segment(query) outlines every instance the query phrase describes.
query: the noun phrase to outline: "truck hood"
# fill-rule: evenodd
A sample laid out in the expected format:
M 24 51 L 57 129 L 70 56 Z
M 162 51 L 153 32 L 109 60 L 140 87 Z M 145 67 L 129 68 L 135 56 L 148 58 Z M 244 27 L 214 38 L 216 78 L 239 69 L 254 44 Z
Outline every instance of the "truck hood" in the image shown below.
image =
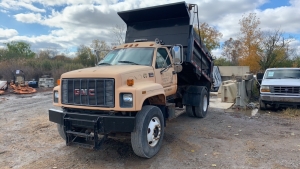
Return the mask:
M 88 68 L 81 69 L 68 72 L 62 74 L 61 78 L 115 78 L 119 77 L 119 75 L 127 74 L 136 72 L 145 71 L 149 71 L 153 72 L 153 68 L 149 66 L 137 65 L 116 65 L 112 66 L 100 66 Z
M 300 79 L 263 79 L 262 81 L 262 85 L 271 86 L 300 86 Z

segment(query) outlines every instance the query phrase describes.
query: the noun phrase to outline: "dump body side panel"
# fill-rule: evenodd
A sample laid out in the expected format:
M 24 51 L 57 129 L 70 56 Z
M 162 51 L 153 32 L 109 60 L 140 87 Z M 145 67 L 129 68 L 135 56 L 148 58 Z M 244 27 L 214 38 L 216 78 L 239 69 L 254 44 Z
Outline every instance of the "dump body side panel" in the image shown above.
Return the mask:
M 169 45 L 182 44 L 184 52 L 183 61 L 183 71 L 178 74 L 178 85 L 184 85 L 193 84 L 201 79 L 210 83 L 212 82 L 213 61 L 211 55 L 190 23 L 190 13 L 187 4 L 184 2 L 176 3 L 158 6 L 120 12 L 118 12 L 119 15 L 127 25 L 126 39 L 125 42 L 128 43 L 132 42 L 136 39 L 146 39 L 153 42 L 157 38 L 163 41 L 165 45 Z

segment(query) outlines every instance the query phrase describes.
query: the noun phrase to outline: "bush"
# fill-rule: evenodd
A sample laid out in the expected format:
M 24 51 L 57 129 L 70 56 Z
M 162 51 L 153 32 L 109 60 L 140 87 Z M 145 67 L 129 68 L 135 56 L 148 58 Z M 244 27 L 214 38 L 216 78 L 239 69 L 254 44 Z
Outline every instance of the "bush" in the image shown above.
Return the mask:
M 63 73 L 74 70 L 84 68 L 83 64 L 77 63 L 73 63 L 73 61 L 67 60 L 57 60 L 41 58 L 37 58 L 33 59 L 12 59 L 0 62 L 0 79 L 11 81 L 9 80 L 13 80 L 15 70 L 21 70 L 24 72 L 25 76 L 25 80 L 28 81 L 33 79 L 37 80 L 43 75 L 49 75 L 55 79 L 55 80 L 59 78 Z

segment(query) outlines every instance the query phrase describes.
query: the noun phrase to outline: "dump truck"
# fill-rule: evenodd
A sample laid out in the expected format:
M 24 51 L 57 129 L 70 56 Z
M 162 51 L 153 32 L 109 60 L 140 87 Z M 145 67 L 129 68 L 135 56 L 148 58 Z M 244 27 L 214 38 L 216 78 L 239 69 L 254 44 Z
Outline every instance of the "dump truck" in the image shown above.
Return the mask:
M 213 58 L 190 23 L 192 10 L 196 5 L 182 2 L 120 12 L 117 13 L 127 25 L 125 43 L 114 48 L 94 67 L 71 71 L 63 74 L 57 82 L 58 86 L 53 89 L 53 104 L 62 109 L 49 109 L 49 121 L 57 123 L 58 133 L 66 141 L 66 145 L 71 145 L 98 150 L 106 138 L 111 136 L 115 137 L 127 135 L 131 137 L 131 142 L 134 153 L 140 157 L 149 158 L 153 157 L 161 148 L 167 121 L 176 117 L 180 114 L 186 112 L 190 117 L 203 118 L 207 115 L 210 91 L 212 83 Z M 180 108 L 185 111 L 175 111 Z

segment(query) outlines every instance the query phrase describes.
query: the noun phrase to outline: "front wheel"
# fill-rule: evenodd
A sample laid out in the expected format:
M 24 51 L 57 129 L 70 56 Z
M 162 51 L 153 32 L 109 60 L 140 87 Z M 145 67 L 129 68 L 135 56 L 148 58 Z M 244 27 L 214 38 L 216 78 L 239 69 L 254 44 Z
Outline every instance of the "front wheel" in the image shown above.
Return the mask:
M 161 147 L 164 134 L 164 119 L 163 115 L 161 111 L 158 107 L 149 105 L 143 107 L 141 111 L 137 113 L 136 118 L 136 129 L 135 131 L 131 133 L 131 142 L 133 150 L 135 154 L 141 157 L 148 158 L 150 158 L 157 154 Z
M 259 98 L 260 110 L 266 110 L 266 104 L 260 99 Z

